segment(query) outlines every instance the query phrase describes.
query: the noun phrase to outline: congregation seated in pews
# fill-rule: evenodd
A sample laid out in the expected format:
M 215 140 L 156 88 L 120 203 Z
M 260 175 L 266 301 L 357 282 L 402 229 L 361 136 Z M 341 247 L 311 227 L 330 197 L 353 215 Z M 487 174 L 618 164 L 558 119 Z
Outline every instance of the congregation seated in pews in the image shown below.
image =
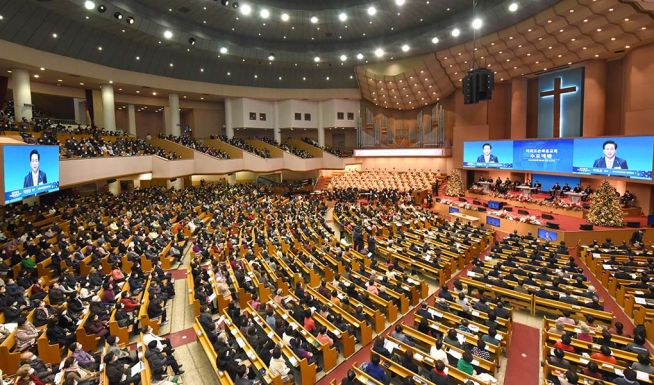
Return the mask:
M 184 146 L 192 149 L 220 159 L 230 159 L 228 154 L 218 149 L 206 145 L 202 142 L 191 137 L 187 136 L 178 136 L 159 134 L 159 138 L 169 140 Z

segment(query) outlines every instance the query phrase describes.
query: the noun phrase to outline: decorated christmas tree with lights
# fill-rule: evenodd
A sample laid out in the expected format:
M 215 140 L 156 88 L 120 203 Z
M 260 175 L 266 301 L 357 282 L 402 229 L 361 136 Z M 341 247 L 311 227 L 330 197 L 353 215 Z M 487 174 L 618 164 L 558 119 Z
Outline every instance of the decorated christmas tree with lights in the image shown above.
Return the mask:
M 458 197 L 464 195 L 464 189 L 461 174 L 459 169 L 454 169 L 447 177 L 447 184 L 445 192 L 446 196 L 454 196 Z
M 592 197 L 591 205 L 587 217 L 588 221 L 594 225 L 610 227 L 622 227 L 624 214 L 620 204 L 620 197 L 618 192 L 606 181 L 604 181 Z

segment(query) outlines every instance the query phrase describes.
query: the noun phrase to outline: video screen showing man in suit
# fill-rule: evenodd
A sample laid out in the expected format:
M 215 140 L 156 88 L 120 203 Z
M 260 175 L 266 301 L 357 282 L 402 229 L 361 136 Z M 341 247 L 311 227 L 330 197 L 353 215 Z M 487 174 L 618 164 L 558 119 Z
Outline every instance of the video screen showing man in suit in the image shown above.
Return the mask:
M 24 179 L 23 187 L 31 187 L 39 185 L 48 183 L 46 173 L 40 169 L 40 155 L 37 149 L 33 149 L 30 153 L 30 170 Z
M 621 169 L 628 169 L 627 161 L 623 159 L 616 156 L 618 145 L 614 140 L 608 140 L 604 142 L 602 147 L 604 156 L 594 161 L 593 167 L 598 168 Z
M 499 163 L 498 157 L 497 156 L 492 154 L 492 145 L 489 143 L 484 143 L 482 146 L 482 155 L 481 155 L 477 158 L 477 162 L 480 163 Z

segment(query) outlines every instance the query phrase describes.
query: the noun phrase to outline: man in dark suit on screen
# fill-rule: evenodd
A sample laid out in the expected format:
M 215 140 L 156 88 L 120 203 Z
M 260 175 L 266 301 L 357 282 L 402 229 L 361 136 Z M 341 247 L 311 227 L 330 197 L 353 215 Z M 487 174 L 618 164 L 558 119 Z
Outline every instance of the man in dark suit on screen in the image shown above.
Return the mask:
M 608 140 L 603 143 L 603 150 L 604 156 L 594 161 L 593 167 L 598 168 L 621 169 L 628 169 L 627 161 L 623 159 L 616 156 L 618 146 L 616 142 L 612 140 Z
M 492 149 L 492 145 L 489 143 L 483 143 L 482 148 L 483 154 L 478 157 L 477 159 L 477 163 L 498 163 L 499 161 L 497 156 L 491 154 Z
M 45 173 L 39 169 L 40 163 L 40 153 L 35 149 L 30 152 L 30 171 L 24 179 L 24 183 L 23 187 L 26 188 L 48 183 L 47 178 Z

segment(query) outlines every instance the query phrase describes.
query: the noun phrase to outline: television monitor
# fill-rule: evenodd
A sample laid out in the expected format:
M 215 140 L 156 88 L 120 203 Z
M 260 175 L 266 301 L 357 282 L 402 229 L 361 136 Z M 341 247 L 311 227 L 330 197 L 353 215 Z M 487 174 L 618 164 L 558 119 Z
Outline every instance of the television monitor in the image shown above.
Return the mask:
M 554 231 L 541 228 L 539 228 L 538 231 L 538 238 L 543 239 L 549 241 L 556 241 L 557 239 L 557 233 Z
M 573 139 L 557 139 L 555 140 L 526 140 L 514 141 L 514 160 L 513 169 L 520 170 L 571 173 L 572 168 L 573 148 Z
M 3 145 L 4 176 L 4 203 L 7 204 L 23 200 L 24 198 L 52 192 L 59 190 L 59 146 L 21 145 Z
M 486 223 L 491 226 L 498 227 L 500 227 L 500 219 L 495 217 L 489 216 L 487 216 L 486 219 Z
M 504 204 L 503 202 L 495 201 L 488 201 L 488 208 L 495 210 L 500 210 L 502 209 Z
M 449 207 L 449 213 L 456 213 L 460 212 L 459 208 L 453 207 Z
M 641 137 L 589 138 L 574 139 L 573 164 L 572 170 L 574 174 L 594 175 L 601 175 L 634 179 L 652 180 L 652 162 L 654 158 L 654 137 L 650 136 Z
M 464 155 L 463 164 L 464 168 L 482 168 L 505 169 L 513 169 L 514 156 L 513 153 L 513 141 L 473 141 L 471 142 L 464 142 Z

